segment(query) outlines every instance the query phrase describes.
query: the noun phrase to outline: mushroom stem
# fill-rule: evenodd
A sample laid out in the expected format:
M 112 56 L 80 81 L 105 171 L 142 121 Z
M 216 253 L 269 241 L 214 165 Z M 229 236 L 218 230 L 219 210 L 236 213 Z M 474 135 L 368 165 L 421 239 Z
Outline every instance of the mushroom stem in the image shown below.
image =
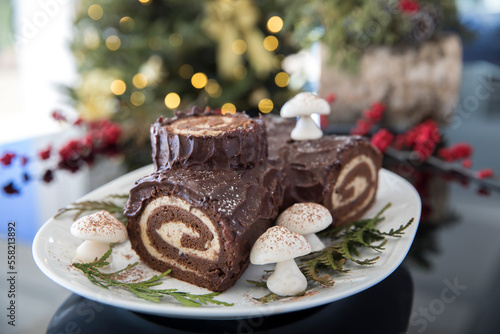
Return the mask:
M 297 122 L 295 127 L 291 133 L 291 138 L 294 140 L 300 140 L 317 139 L 322 137 L 323 133 L 322 131 L 310 116 L 300 116 Z
M 85 240 L 77 249 L 76 252 L 76 259 L 85 263 L 94 261 L 96 258 L 98 259 L 102 257 L 110 248 L 109 243 L 89 240 Z
M 295 295 L 305 290 L 307 286 L 307 280 L 298 267 L 293 259 L 277 262 L 274 273 L 268 278 L 267 282 L 267 286 L 271 292 L 281 296 L 290 296 Z
M 311 246 L 311 251 L 314 252 L 323 250 L 325 247 L 324 243 L 321 241 L 315 233 L 311 233 L 313 234 L 304 235 L 307 240 Z

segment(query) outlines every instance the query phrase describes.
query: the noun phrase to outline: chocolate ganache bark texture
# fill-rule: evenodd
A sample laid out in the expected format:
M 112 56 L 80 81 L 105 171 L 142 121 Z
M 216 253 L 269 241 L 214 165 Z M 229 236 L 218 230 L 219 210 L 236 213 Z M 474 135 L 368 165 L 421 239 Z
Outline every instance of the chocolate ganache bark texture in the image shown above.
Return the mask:
M 175 117 L 166 119 L 160 118 L 151 128 L 151 138 L 153 154 L 153 162 L 156 170 L 180 167 L 196 169 L 243 169 L 262 164 L 267 159 L 267 148 L 266 131 L 262 118 L 252 119 L 243 113 L 230 114 L 224 115 L 216 114 L 208 108 L 203 111 L 196 106 L 188 113 L 177 113 Z
M 334 226 L 345 224 L 359 219 L 370 208 L 374 201 L 378 184 L 378 172 L 381 167 L 382 159 L 381 153 L 365 138 L 357 136 L 326 136 L 315 140 L 293 141 L 289 135 L 289 131 L 294 125 L 272 116 L 268 116 L 264 118 L 266 126 L 275 130 L 268 132 L 269 140 L 269 160 L 275 162 L 282 171 L 282 185 L 284 189 L 284 198 L 281 209 L 285 209 L 295 203 L 310 202 L 322 204 L 332 213 Z
M 245 170 L 209 170 L 175 169 L 156 172 L 138 181 L 131 191 L 125 214 L 128 216 L 128 232 L 132 247 L 150 267 L 160 271 L 172 270 L 171 276 L 214 291 L 223 291 L 232 286 L 248 266 L 250 249 L 257 238 L 268 229 L 278 213 L 281 197 L 278 170 L 261 166 Z

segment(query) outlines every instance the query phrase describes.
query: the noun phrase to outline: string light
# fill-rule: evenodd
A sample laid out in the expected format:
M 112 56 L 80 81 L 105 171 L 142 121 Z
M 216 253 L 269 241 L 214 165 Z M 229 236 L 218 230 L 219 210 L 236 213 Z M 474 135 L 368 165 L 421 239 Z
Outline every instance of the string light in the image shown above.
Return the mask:
M 125 31 L 129 31 L 133 30 L 135 26 L 135 22 L 131 17 L 127 16 L 120 18 L 119 24 L 120 28 Z
M 285 72 L 280 72 L 276 74 L 275 78 L 275 82 L 278 87 L 285 87 L 288 85 L 290 76 Z
M 126 90 L 126 85 L 124 81 L 119 79 L 112 81 L 110 88 L 112 93 L 116 95 L 122 95 Z
M 220 86 L 217 82 L 217 81 L 213 79 L 209 79 L 206 86 L 205 85 L 205 90 L 208 94 L 209 96 L 213 98 L 217 98 L 221 96 L 222 92 L 222 88 Z
M 180 104 L 181 100 L 178 94 L 173 92 L 167 94 L 164 101 L 167 108 L 173 109 L 177 108 Z
M 183 43 L 183 36 L 179 33 L 172 33 L 169 37 L 169 42 L 172 46 L 176 47 L 180 47 Z
M 152 0 L 138 0 L 141 4 L 146 5 L 150 4 Z
M 131 103 L 135 106 L 141 106 L 145 101 L 145 96 L 142 92 L 136 91 L 131 94 L 130 99 Z
M 91 19 L 95 21 L 100 20 L 103 16 L 103 10 L 101 6 L 97 4 L 92 4 L 88 9 L 88 14 Z
M 193 76 L 194 70 L 192 66 L 188 64 L 183 64 L 179 69 L 179 74 L 182 78 L 187 79 L 191 78 Z
M 258 104 L 258 109 L 263 113 L 268 113 L 272 111 L 274 107 L 272 100 L 266 98 L 261 100 L 260 100 Z
M 274 16 L 270 18 L 267 23 L 267 29 L 272 33 L 276 33 L 280 31 L 283 27 L 283 20 L 278 16 Z
M 247 45 L 245 41 L 240 39 L 236 40 L 232 43 L 232 50 L 235 54 L 240 55 L 241 55 L 246 52 L 247 48 Z
M 244 79 L 247 75 L 247 69 L 245 66 L 241 65 L 236 65 L 238 66 L 235 66 L 232 72 L 234 78 L 238 80 L 240 80 Z
M 279 43 L 278 39 L 274 36 L 268 36 L 264 39 L 263 44 L 265 49 L 269 51 L 273 51 L 277 49 L 279 44 Z
M 148 83 L 147 77 L 144 74 L 140 73 L 136 73 L 138 74 L 134 75 L 133 80 L 132 79 L 133 84 L 136 88 L 141 89 L 146 87 Z
M 106 47 L 112 51 L 115 51 L 119 49 L 121 45 L 121 41 L 119 37 L 115 35 L 110 35 L 106 40 Z
M 201 89 L 205 87 L 207 83 L 208 80 L 206 75 L 204 73 L 198 72 L 199 73 L 195 73 L 191 78 L 191 82 L 194 87 L 198 89 Z
M 230 103 L 225 103 L 221 108 L 221 113 L 224 115 L 228 113 L 235 114 L 236 112 L 236 108 L 234 104 Z

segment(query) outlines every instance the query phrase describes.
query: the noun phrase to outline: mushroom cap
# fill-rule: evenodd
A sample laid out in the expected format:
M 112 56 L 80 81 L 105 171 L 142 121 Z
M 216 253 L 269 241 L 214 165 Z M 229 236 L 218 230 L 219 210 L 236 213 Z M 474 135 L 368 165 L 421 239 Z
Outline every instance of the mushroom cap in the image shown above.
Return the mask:
M 253 247 L 250 254 L 250 262 L 253 264 L 262 264 L 275 263 L 284 261 L 308 254 L 311 252 L 311 247 L 306 238 L 298 233 L 293 232 L 282 226 L 272 226 L 258 238 Z
M 71 234 L 76 237 L 81 239 L 112 243 L 124 242 L 127 238 L 127 231 L 125 225 L 113 216 L 108 211 L 100 211 L 93 214 L 85 216 L 75 221 L 72 225 L 70 229 Z
M 290 231 L 305 235 L 316 233 L 328 227 L 332 223 L 333 219 L 331 214 L 327 208 L 319 204 L 313 203 L 297 203 L 284 210 L 277 219 L 276 225 L 287 227 Z
M 291 99 L 285 103 L 281 109 L 280 113 L 281 117 L 286 118 L 292 118 L 298 116 L 308 116 L 314 113 L 325 115 L 330 114 L 331 109 L 327 101 L 312 93 L 306 92 L 301 92 Z

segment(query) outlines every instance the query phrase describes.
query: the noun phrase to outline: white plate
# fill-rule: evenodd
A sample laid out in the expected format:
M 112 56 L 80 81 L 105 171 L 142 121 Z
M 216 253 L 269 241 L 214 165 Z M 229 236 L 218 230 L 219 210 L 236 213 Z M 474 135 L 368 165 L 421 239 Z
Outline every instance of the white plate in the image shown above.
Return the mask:
M 234 286 L 217 297 L 217 299 L 235 304 L 231 307 L 221 306 L 184 307 L 169 297 L 163 297 L 159 304 L 140 299 L 125 291 L 112 289 L 106 290 L 93 284 L 80 272 L 71 266 L 75 250 L 82 240 L 72 237 L 69 231 L 72 220 L 70 214 L 48 220 L 37 233 L 33 245 L 33 254 L 35 262 L 42 272 L 56 283 L 75 293 L 95 301 L 143 313 L 181 318 L 212 319 L 230 319 L 265 316 L 301 310 L 329 303 L 358 293 L 380 282 L 393 272 L 401 263 L 409 250 L 415 235 L 420 217 L 421 207 L 420 197 L 412 185 L 392 172 L 381 170 L 376 201 L 373 207 L 366 213 L 365 217 L 372 217 L 390 201 L 393 205 L 385 214 L 386 220 L 380 224 L 380 229 L 388 231 L 407 223 L 412 217 L 416 219 L 401 238 L 390 238 L 377 263 L 372 266 L 347 265 L 351 272 L 335 275 L 335 286 L 320 288 L 302 297 L 285 299 L 264 304 L 253 300 L 268 293 L 267 289 L 255 287 L 246 282 L 247 279 L 259 281 L 265 270 L 272 269 L 272 266 L 250 266 Z M 152 167 L 148 166 L 116 179 L 87 195 L 81 200 L 100 199 L 110 194 L 126 194 L 137 179 L 152 172 Z M 114 270 L 122 268 L 127 264 L 135 262 L 137 258 L 128 241 L 114 248 L 112 264 Z M 192 293 L 208 293 L 208 290 L 168 277 L 160 288 L 175 288 Z M 361 258 L 373 257 L 380 254 L 368 249 L 363 249 Z M 141 268 L 156 273 L 140 263 Z

